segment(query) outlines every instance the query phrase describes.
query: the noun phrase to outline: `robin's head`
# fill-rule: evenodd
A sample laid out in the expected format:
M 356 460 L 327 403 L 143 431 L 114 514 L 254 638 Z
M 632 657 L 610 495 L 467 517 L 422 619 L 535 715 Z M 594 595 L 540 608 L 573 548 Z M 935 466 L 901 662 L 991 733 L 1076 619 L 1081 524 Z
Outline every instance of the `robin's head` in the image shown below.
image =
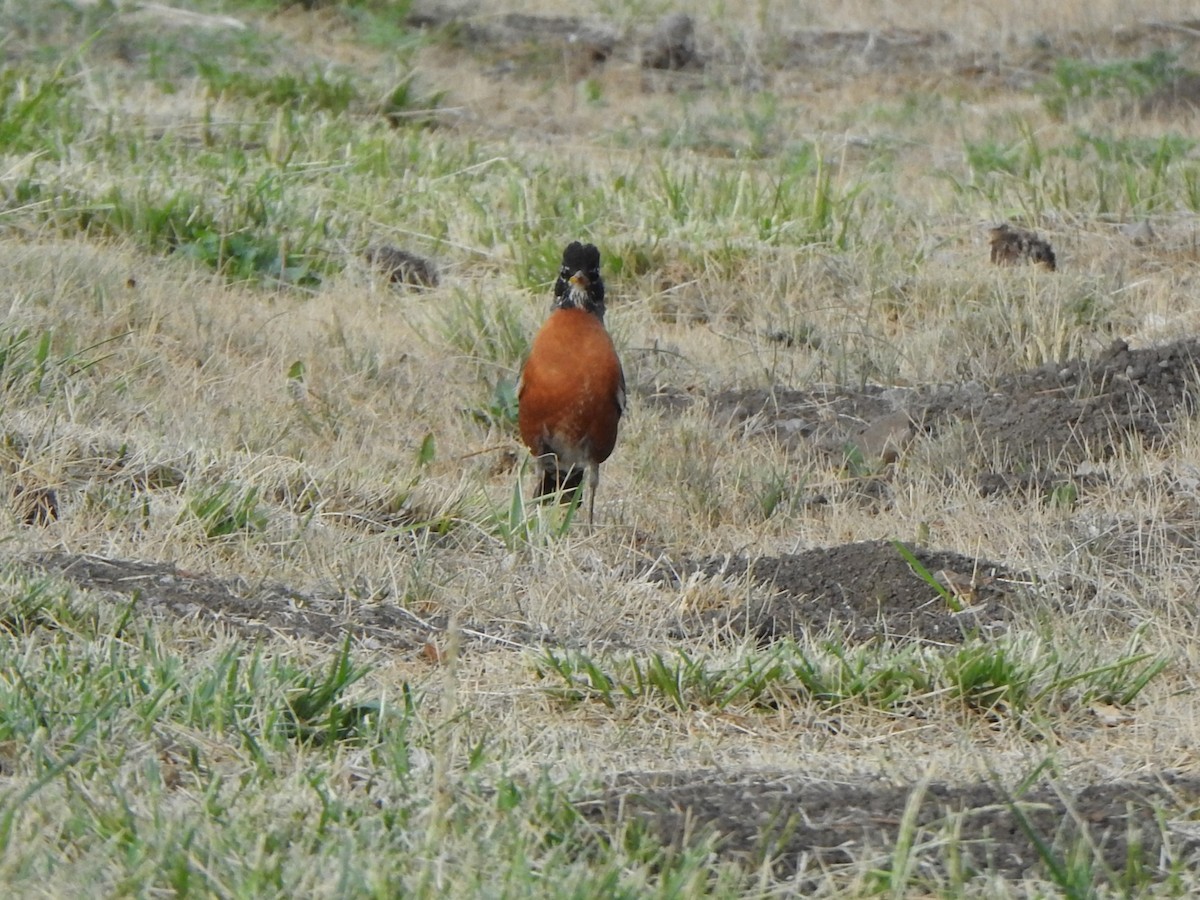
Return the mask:
M 595 246 L 574 241 L 565 248 L 561 267 L 555 286 L 554 309 L 576 307 L 592 313 L 603 320 L 605 309 L 604 299 L 605 291 L 600 272 L 600 253 Z

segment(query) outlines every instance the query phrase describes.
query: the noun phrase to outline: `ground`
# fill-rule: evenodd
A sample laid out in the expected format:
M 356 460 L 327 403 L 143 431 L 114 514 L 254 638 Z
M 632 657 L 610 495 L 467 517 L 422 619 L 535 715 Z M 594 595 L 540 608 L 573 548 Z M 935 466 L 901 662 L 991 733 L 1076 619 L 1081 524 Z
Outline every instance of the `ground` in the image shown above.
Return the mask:
M 1197 874 L 1196 551 L 1200 533 L 1200 308 L 1196 308 L 1200 27 L 1172 2 L 1132 17 L 1123 4 L 996 10 L 763 5 L 739 18 L 697 2 L 671 17 L 610 3 L 570 11 L 549 0 L 518 12 L 418 3 L 397 14 L 368 3 L 72 5 L 79 34 L 51 20 L 13 18 L 0 138 L 6 328 L 0 340 L 5 605 L 0 618 L 0 807 L 7 879 L 51 872 L 39 890 L 186 891 L 257 894 L 484 893 L 502 856 L 513 893 L 596 891 L 602 859 L 629 896 L 671 891 L 673 872 L 717 893 L 1187 893 Z M 614 457 L 603 466 L 595 530 L 563 510 L 522 502 L 529 462 L 515 435 L 512 388 L 568 238 L 601 245 L 613 338 L 624 362 L 631 401 Z M 42 45 L 88 61 L 38 93 Z M 1011 254 L 989 252 L 993 227 L 1011 220 L 1027 235 Z M 84 111 L 40 121 L 38 110 L 75 91 Z
M 1041 785 L 1016 794 L 990 782 L 898 785 L 872 780 L 839 782 L 809 779 L 793 771 L 688 771 L 617 775 L 601 796 L 579 801 L 584 816 L 599 823 L 635 819 L 671 847 L 710 839 L 715 853 L 757 867 L 769 859 L 774 876 L 803 886 L 805 870 L 862 860 L 864 852 L 890 857 L 903 823 L 916 823 L 912 865 L 937 869 L 949 865 L 939 848 L 948 832 L 967 849 L 952 863 L 963 871 L 1022 878 L 1042 861 L 1034 842 L 1071 846 L 1082 838 L 1114 872 L 1127 866 L 1131 852 L 1149 868 L 1157 858 L 1182 859 L 1200 846 L 1191 830 L 1163 834 L 1160 817 L 1189 817 L 1200 800 L 1200 780 L 1167 770 L 1132 781 L 1085 786 L 1064 797 L 1064 788 Z M 1009 459 L 1051 459 L 1061 466 L 1108 457 L 1131 436 L 1155 442 L 1169 441 L 1173 422 L 1190 411 L 1196 388 L 1195 341 L 1184 341 L 1136 352 L 1120 341 L 1094 360 L 1074 360 L 1003 378 L 989 389 L 974 385 L 920 387 L 884 403 L 879 391 L 763 392 L 720 392 L 710 402 L 711 413 L 729 429 L 755 420 L 755 430 L 844 452 L 871 421 L 903 410 L 917 434 L 966 424 L 980 442 L 981 458 L 998 442 Z M 684 608 L 676 621 L 680 636 L 720 629 L 768 645 L 781 637 L 831 631 L 848 641 L 948 642 L 997 633 L 1012 619 L 1085 615 L 1093 593 L 1049 584 L 955 552 L 910 548 L 915 566 L 891 542 L 855 542 L 783 556 L 730 555 L 706 559 L 657 560 L 650 569 L 630 576 L 680 584 L 690 579 L 750 579 L 769 588 L 763 598 L 713 614 Z M 280 584 L 256 585 L 178 570 L 174 565 L 57 553 L 31 561 L 119 604 L 131 598 L 141 612 L 213 619 L 250 637 L 275 634 L 338 645 L 346 638 L 371 649 L 420 650 L 448 630 L 445 616 L 425 620 L 392 604 L 348 606 L 337 597 L 307 596 Z M 956 476 L 981 480 L 981 491 L 1022 490 L 1035 502 L 1053 485 L 1080 481 L 1070 470 L 1040 474 L 1033 489 L 1021 469 L 981 472 L 964 457 Z M 490 651 L 554 640 L 552 636 L 520 633 L 500 622 L 462 622 L 469 648 Z M 887 470 L 874 476 L 864 502 L 887 503 Z M 804 425 L 818 407 L 832 422 L 824 429 Z

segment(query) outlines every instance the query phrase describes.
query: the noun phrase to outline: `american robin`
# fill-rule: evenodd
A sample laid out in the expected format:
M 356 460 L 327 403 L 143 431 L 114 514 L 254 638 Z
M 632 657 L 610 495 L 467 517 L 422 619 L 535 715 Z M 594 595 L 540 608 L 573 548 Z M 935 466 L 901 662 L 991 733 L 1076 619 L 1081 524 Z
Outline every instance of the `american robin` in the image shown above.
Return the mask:
M 612 453 L 626 397 L 623 371 L 610 336 L 604 326 L 604 286 L 600 273 L 600 253 L 595 246 L 574 241 L 565 248 L 550 313 L 534 340 L 518 384 L 518 421 L 521 437 L 537 460 L 541 473 L 537 496 L 544 501 L 556 495 L 564 502 L 573 502 L 587 472 L 590 489 L 588 508 L 589 524 L 593 522 L 595 495 L 599 479 L 599 467 Z

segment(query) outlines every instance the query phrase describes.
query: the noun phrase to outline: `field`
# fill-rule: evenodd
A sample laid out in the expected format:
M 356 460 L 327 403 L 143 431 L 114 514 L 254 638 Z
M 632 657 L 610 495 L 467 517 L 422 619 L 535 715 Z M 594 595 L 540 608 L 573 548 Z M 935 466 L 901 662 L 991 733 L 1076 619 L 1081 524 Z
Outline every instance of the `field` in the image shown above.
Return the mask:
M 0 880 L 9 896 L 1111 896 L 1191 896 L 1200 886 L 1200 717 L 1197 712 L 1200 544 L 1200 22 L 1185 2 L 958 4 L 601 0 L 585 3 L 185 0 L 173 3 L 6 0 L 0 8 Z M 563 246 L 577 238 L 598 244 L 630 400 L 615 454 L 602 468 L 594 529 L 572 508 L 532 503 L 533 467 L 516 434 L 516 376 L 549 302 Z M 992 229 L 1004 222 L 1049 242 L 1057 265 L 993 258 Z

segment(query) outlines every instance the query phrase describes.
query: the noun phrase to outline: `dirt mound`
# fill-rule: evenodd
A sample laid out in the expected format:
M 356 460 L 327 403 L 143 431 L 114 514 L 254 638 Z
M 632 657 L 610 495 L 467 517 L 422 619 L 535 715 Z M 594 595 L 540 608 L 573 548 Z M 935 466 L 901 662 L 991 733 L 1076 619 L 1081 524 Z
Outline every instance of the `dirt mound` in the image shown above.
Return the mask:
M 1078 359 L 1000 378 L 988 386 L 977 382 L 912 389 L 869 387 L 864 390 L 825 388 L 808 391 L 724 391 L 708 400 L 714 416 L 749 431 L 769 434 L 790 447 L 804 442 L 823 452 L 846 454 L 853 449 L 867 457 L 879 455 L 870 438 L 879 429 L 900 413 L 908 418 L 911 432 L 935 435 L 958 427 L 976 444 L 979 459 L 998 456 L 1018 471 L 1110 457 L 1132 436 L 1154 446 L 1168 439 L 1175 421 L 1196 411 L 1200 397 L 1200 340 L 1190 339 L 1135 351 L 1120 339 L 1092 360 Z
M 677 568 L 685 578 L 693 573 L 731 579 L 746 575 L 778 592 L 752 607 L 720 612 L 723 626 L 737 633 L 750 634 L 763 641 L 831 629 L 854 641 L 875 638 L 911 638 L 954 643 L 973 633 L 1002 630 L 1011 613 L 1031 592 L 1030 579 L 1007 572 L 1000 566 L 954 553 L 913 548 L 886 541 L 851 543 L 784 556 L 749 560 L 742 558 L 713 558 Z M 905 552 L 917 559 L 917 567 L 910 564 Z M 704 625 L 710 624 L 714 616 L 707 614 Z
M 950 422 L 965 422 L 977 435 L 982 448 L 1000 447 L 1007 457 L 1018 463 L 1109 458 L 1131 435 L 1155 445 L 1168 437 L 1174 420 L 1196 411 L 1200 380 L 1200 340 L 1190 339 L 1135 351 L 1120 339 L 1093 360 L 1073 360 L 1061 365 L 1048 365 L 1001 380 L 986 394 L 970 388 L 938 388 L 919 393 L 913 411 L 928 428 L 936 429 Z
M 968 879 L 975 873 L 1013 877 L 1048 876 L 1046 857 L 1062 865 L 1081 849 L 1100 876 L 1120 877 L 1132 867 L 1165 877 L 1186 859 L 1194 860 L 1200 838 L 1190 826 L 1194 806 L 1200 799 L 1200 779 L 1163 775 L 1130 782 L 1111 782 L 1069 791 L 1046 783 L 1016 796 L 992 784 L 905 786 L 811 782 L 793 773 L 748 773 L 731 779 L 728 771 L 620 775 L 600 797 L 578 804 L 582 815 L 609 828 L 636 821 L 668 846 L 681 847 L 713 836 L 717 854 L 753 870 L 768 859 L 776 877 L 791 879 L 804 872 L 828 872 L 831 867 L 865 863 L 880 871 L 900 862 L 895 853 L 906 816 L 912 821 L 910 873 L 920 873 L 934 883 L 951 876 Z M 1169 820 L 1183 819 L 1177 832 Z

